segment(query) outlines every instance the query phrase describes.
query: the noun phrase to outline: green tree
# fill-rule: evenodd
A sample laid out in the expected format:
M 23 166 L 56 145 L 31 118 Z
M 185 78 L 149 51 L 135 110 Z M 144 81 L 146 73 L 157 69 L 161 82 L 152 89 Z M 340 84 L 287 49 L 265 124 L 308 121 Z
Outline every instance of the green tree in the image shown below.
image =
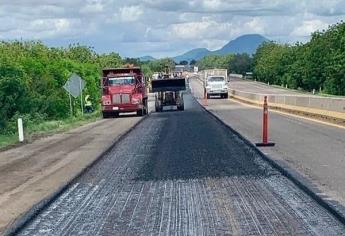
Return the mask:
M 198 67 L 202 70 L 209 69 L 219 68 L 220 69 L 228 69 L 230 63 L 232 59 L 233 61 L 234 55 L 232 54 L 228 54 L 223 56 L 215 55 L 209 55 L 205 57 L 197 62 Z
M 304 44 L 298 43 L 294 45 L 280 45 L 273 42 L 265 43 L 258 48 L 254 57 L 254 72 L 255 78 L 261 81 L 277 84 L 286 84 L 292 88 L 301 89 L 309 91 L 316 90 L 322 87 L 326 93 L 337 95 L 345 95 L 345 44 L 345 23 L 341 22 L 331 26 L 326 30 L 312 33 L 310 42 Z
M 249 55 L 250 54 L 243 53 L 245 54 L 237 54 L 231 59 L 229 63 L 228 70 L 229 72 L 234 73 L 245 75 L 246 72 L 250 72 L 252 70 L 252 66 L 253 60 Z
M 189 65 L 193 66 L 196 65 L 197 61 L 193 59 L 193 60 L 190 61 Z
M 126 64 L 117 53 L 103 54 L 98 54 L 90 47 L 82 46 L 77 44 L 64 48 L 49 48 L 39 41 L 14 41 L 8 42 L 2 41 L 0 44 L 0 130 L 5 131 L 11 126 L 13 118 L 20 115 L 34 119 L 38 117 L 45 119 L 60 119 L 69 116 L 69 100 L 68 95 L 62 87 L 72 73 L 78 73 L 86 82 L 85 93 L 90 95 L 97 109 L 100 96 L 99 89 L 99 79 L 101 69 L 105 67 L 118 67 Z M 77 113 L 80 113 L 80 101 L 76 98 L 75 105 Z

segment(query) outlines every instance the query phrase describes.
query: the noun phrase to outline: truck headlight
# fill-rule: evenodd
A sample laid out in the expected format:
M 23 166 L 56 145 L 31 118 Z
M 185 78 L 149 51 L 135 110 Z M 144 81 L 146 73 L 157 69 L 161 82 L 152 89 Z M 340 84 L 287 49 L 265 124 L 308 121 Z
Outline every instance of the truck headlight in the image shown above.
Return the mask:
M 104 100 L 103 103 L 103 105 L 111 105 L 111 101 L 109 100 Z
M 111 105 L 111 99 L 109 95 L 105 95 L 107 96 L 102 96 L 102 104 L 105 105 Z
M 132 98 L 132 104 L 140 104 L 140 99 Z

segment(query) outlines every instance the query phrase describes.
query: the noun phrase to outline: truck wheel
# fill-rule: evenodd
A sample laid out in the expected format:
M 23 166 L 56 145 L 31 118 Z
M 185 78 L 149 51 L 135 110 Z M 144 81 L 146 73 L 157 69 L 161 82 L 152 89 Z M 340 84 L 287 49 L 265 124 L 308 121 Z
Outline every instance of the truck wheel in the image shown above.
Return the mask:
M 137 116 L 143 116 L 144 114 L 144 109 L 140 109 L 142 110 L 137 110 Z
M 158 106 L 156 106 L 155 109 L 156 112 L 162 112 L 163 110 L 163 108 Z
M 148 113 L 148 99 L 145 99 L 144 102 L 144 115 L 147 115 Z
M 112 115 L 113 118 L 115 118 L 119 117 L 119 112 L 114 112 Z
M 178 110 L 180 111 L 184 111 L 184 105 L 182 106 L 177 107 Z
M 102 112 L 102 116 L 104 120 L 105 119 L 109 118 L 109 117 L 108 113 Z
M 207 95 L 207 99 L 210 99 L 210 95 L 208 93 Z
M 228 94 L 226 92 L 226 95 L 225 93 L 223 97 L 226 99 L 228 99 Z

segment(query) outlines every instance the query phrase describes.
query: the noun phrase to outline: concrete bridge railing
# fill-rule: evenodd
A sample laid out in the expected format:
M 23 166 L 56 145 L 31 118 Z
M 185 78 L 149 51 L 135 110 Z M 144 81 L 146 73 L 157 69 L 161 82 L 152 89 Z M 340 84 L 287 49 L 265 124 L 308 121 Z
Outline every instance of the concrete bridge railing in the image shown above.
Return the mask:
M 316 96 L 300 95 L 302 96 L 294 95 L 286 95 L 268 94 L 264 94 L 254 93 L 230 89 L 229 95 L 235 98 L 241 99 L 251 103 L 262 104 L 264 99 L 264 96 L 268 96 L 268 102 L 270 106 L 278 108 L 292 110 L 320 115 L 336 118 L 343 119 L 345 120 L 345 98 L 322 97 Z

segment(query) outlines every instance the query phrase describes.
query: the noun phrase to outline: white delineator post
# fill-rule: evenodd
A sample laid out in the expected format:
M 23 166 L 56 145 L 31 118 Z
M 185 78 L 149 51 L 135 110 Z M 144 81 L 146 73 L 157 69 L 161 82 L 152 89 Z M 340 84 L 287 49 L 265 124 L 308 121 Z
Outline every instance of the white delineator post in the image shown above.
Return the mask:
M 80 96 L 81 104 L 81 108 L 82 116 L 84 114 L 83 105 L 83 101 L 82 86 L 81 84 L 82 82 L 80 78 L 79 82 Z
M 19 142 L 23 142 L 24 140 L 24 133 L 23 126 L 23 122 L 22 118 L 18 118 L 18 130 L 19 138 Z

